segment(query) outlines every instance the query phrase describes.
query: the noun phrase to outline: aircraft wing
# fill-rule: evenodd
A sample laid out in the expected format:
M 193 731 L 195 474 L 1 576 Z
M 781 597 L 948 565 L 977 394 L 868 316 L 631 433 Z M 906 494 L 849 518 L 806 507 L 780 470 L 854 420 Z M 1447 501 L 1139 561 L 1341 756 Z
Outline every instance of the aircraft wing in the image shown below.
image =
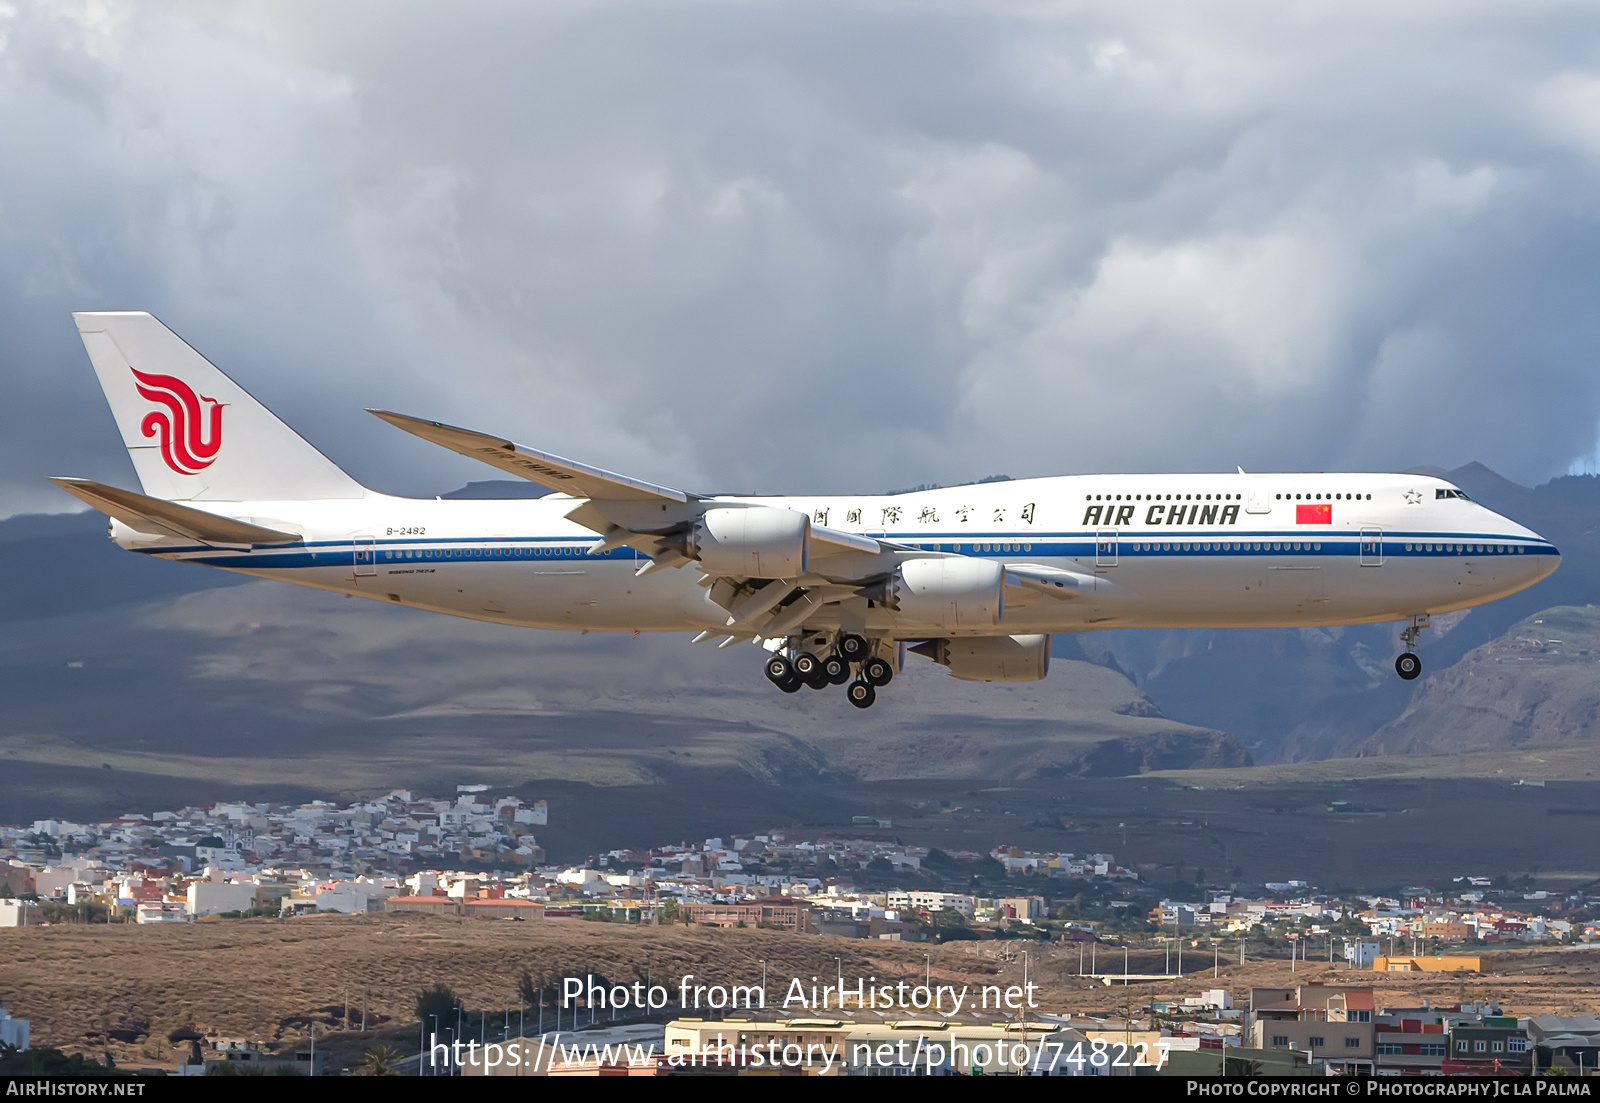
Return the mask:
M 298 534 L 272 529 L 221 516 L 180 504 L 113 487 L 90 480 L 54 477 L 51 481 L 73 496 L 105 514 L 140 532 L 194 540 L 207 544 L 228 546 L 277 545 L 300 542 L 303 538 Z
M 370 410 L 375 416 L 414 435 L 527 480 L 584 500 L 565 516 L 602 535 L 591 555 L 627 544 L 650 557 L 637 574 L 684 567 L 696 562 L 669 544 L 669 537 L 684 530 L 702 510 L 717 507 L 715 500 L 631 478 L 520 445 L 500 437 L 382 410 Z M 760 637 L 790 631 L 824 605 L 853 598 L 858 585 L 828 585 L 827 576 L 860 577 L 883 570 L 882 554 L 910 550 L 877 539 L 813 524 L 808 529 L 816 557 L 827 565 L 816 577 L 774 583 L 752 598 L 738 579 L 720 583 L 708 574 L 703 584 L 712 586 L 712 597 L 730 608 L 729 625 Z M 782 599 L 790 603 L 779 610 L 773 607 Z
M 508 473 L 560 492 L 597 501 L 666 501 L 686 503 L 698 497 L 682 491 L 642 481 L 516 444 L 500 437 L 382 410 L 368 410 L 374 415 L 396 427 L 455 452 L 486 463 Z

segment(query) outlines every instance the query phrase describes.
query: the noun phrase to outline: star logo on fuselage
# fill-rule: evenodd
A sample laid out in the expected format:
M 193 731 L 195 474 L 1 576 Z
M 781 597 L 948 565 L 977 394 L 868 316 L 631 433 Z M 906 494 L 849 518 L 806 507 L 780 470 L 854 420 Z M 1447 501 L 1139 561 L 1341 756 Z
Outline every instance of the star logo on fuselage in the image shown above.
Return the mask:
M 1423 497 L 1419 491 L 1413 490 L 1407 490 L 1404 494 L 1405 501 L 1409 505 L 1421 504 Z

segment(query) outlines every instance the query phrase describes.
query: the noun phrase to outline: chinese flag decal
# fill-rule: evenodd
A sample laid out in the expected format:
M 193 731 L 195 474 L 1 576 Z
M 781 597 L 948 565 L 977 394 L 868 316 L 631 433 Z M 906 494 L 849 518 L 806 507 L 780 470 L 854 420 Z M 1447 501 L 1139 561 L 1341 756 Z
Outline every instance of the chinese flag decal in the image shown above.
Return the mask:
M 1322 504 L 1300 504 L 1296 506 L 1296 524 L 1332 524 L 1332 506 L 1328 503 Z

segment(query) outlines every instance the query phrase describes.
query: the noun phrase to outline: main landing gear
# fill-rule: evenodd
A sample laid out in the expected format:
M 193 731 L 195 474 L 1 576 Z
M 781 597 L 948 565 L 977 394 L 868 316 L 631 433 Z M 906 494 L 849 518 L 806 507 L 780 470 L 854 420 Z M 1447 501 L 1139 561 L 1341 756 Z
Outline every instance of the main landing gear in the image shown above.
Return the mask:
M 1411 617 L 1409 626 L 1401 632 L 1400 638 L 1406 649 L 1396 660 L 1395 667 L 1398 675 L 1403 679 L 1409 681 L 1417 679 L 1422 671 L 1422 663 L 1415 650 L 1421 631 L 1427 626 L 1429 619 L 1427 614 Z
M 846 692 L 847 701 L 859 708 L 869 708 L 876 700 L 876 689 L 887 685 L 895 675 L 893 665 L 883 657 L 873 653 L 873 645 L 861 636 L 844 632 L 833 639 L 831 649 L 825 653 L 800 649 L 800 642 L 827 643 L 826 637 L 810 641 L 793 642 L 786 651 L 773 653 L 766 661 L 764 671 L 768 679 L 783 692 L 794 693 L 804 686 L 816 689 L 849 683 Z

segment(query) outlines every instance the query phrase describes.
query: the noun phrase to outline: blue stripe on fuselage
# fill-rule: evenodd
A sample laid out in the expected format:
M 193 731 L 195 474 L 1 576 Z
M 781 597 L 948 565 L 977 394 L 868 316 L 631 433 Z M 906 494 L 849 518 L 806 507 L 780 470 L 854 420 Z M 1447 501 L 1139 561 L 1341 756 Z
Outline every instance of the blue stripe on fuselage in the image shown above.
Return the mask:
M 1199 556 L 1282 556 L 1345 557 L 1360 554 L 1363 538 L 1357 531 L 1310 535 L 1301 529 L 1266 532 L 1214 532 L 1147 538 L 1141 533 L 1114 537 L 1118 558 L 1163 559 Z M 464 538 L 412 538 L 375 540 L 370 546 L 377 564 L 489 562 L 526 563 L 561 561 L 634 561 L 637 553 L 625 546 L 597 555 L 588 555 L 589 542 L 542 537 Z M 1045 558 L 1096 558 L 1096 533 L 1002 534 L 977 540 L 965 534 L 885 535 L 882 539 L 910 550 L 929 550 L 977 557 L 1011 559 L 1023 554 Z M 216 566 L 282 569 L 355 566 L 356 543 L 346 540 L 227 552 L 206 546 L 136 549 L 146 554 L 181 557 L 184 561 Z M 1548 541 L 1486 533 L 1384 532 L 1379 538 L 1384 559 L 1507 554 L 1560 555 Z M 1506 552 L 1463 548 L 1508 548 Z

